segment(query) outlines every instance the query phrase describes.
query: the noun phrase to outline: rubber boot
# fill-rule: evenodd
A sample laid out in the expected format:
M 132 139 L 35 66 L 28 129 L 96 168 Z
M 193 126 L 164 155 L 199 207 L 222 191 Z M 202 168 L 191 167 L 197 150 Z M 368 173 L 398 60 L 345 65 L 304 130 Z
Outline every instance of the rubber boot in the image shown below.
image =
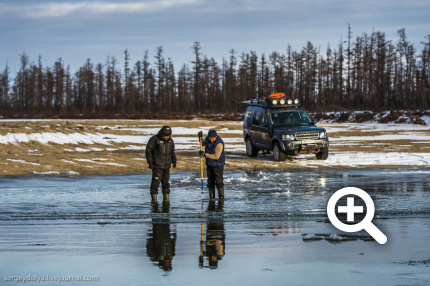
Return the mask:
M 218 203 L 216 211 L 219 212 L 223 212 L 224 205 L 224 201 L 225 200 L 221 199 L 217 201 L 219 202 Z
M 218 195 L 219 199 L 223 200 L 224 198 L 224 188 L 218 188 Z
M 152 194 L 151 197 L 151 203 L 156 203 L 157 201 L 157 194 Z
M 162 206 L 162 212 L 165 213 L 169 213 L 170 209 L 170 202 L 168 201 L 163 201 Z
M 159 213 L 159 205 L 157 201 L 151 203 L 152 209 L 152 213 Z
M 211 200 L 215 199 L 215 188 L 209 188 L 209 197 Z
M 215 200 L 211 199 L 213 200 L 210 200 L 208 204 L 208 209 L 206 210 L 211 211 L 215 211 Z
M 169 202 L 169 194 L 163 194 L 163 202 Z

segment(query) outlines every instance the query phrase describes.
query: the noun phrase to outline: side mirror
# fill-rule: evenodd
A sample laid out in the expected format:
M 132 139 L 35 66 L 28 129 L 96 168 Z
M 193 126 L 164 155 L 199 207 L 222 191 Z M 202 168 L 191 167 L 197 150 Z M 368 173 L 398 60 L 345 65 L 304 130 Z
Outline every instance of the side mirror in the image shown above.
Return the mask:
M 315 118 L 314 117 L 312 121 L 314 125 L 317 123 L 318 123 L 318 119 Z

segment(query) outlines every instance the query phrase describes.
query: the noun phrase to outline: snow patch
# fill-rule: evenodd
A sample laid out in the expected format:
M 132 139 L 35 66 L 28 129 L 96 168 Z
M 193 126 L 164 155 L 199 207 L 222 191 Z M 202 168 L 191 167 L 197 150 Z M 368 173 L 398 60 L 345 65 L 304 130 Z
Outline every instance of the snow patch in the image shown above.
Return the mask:
M 317 241 L 325 239 L 327 241 L 336 243 L 337 242 L 353 241 L 360 240 L 367 241 L 371 241 L 375 240 L 369 235 L 353 234 L 302 234 L 302 240 L 305 241 Z
M 36 163 L 26 162 L 28 161 L 16 159 L 11 159 L 7 158 L 6 160 L 18 163 L 26 164 L 37 165 L 35 166 L 40 166 L 40 164 Z
M 297 158 L 293 158 L 294 163 L 303 166 L 315 165 L 332 166 L 349 166 L 356 167 L 370 165 L 387 165 L 410 166 L 421 166 L 426 167 L 430 166 L 430 153 L 404 153 L 400 152 L 378 153 L 366 153 L 362 152 L 352 153 L 350 152 L 346 153 L 342 153 L 329 153 L 328 160 L 309 160 L 310 155 Z

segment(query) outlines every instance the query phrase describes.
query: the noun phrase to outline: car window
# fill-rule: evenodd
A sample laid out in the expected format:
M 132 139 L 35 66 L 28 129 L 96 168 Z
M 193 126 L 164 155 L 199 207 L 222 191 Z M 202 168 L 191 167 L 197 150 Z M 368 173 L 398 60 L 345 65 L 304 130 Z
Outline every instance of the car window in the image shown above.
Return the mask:
M 267 115 L 263 113 L 261 117 L 261 123 L 268 123 Z
M 273 126 L 290 125 L 311 124 L 311 120 L 305 111 L 284 111 L 282 112 L 277 112 L 271 113 L 271 118 Z
M 248 121 L 248 120 L 251 116 L 252 115 L 252 111 L 247 111 L 244 118 L 244 121 Z
M 252 124 L 255 125 L 259 125 L 261 120 L 261 116 L 262 114 L 261 110 L 256 110 L 254 113 L 252 120 Z

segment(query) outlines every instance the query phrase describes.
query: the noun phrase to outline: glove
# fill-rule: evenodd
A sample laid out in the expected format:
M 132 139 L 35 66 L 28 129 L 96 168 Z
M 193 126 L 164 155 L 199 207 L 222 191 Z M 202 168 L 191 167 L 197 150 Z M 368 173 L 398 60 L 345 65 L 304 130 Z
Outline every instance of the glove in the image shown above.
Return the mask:
M 176 168 L 176 162 L 173 162 L 172 164 L 172 168 Z
M 149 169 L 153 169 L 153 165 L 151 164 L 149 164 L 148 167 Z
M 199 152 L 199 156 L 205 156 L 205 152 L 200 150 Z
M 202 131 L 199 131 L 198 133 L 198 137 L 199 139 L 202 138 L 203 134 L 202 136 Z

